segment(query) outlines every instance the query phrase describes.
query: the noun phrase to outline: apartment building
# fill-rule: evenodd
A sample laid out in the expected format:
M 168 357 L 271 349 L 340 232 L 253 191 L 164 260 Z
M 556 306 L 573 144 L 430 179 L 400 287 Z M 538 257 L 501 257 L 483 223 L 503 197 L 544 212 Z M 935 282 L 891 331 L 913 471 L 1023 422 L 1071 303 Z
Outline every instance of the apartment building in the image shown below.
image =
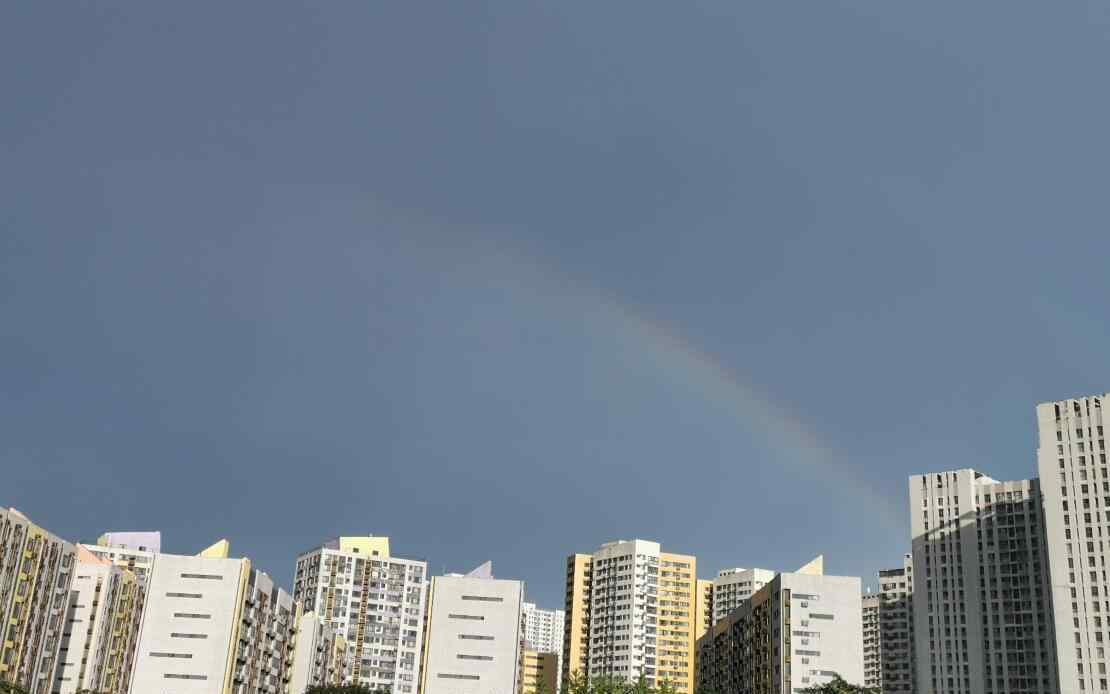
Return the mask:
M 589 668 L 590 628 L 590 604 L 593 556 L 588 554 L 574 554 L 568 557 L 566 573 L 563 654 L 560 677 L 560 689 L 574 675 L 588 676 Z
M 524 602 L 522 609 L 525 645 L 536 652 L 562 654 L 563 644 L 565 611 L 539 608 L 533 603 Z
M 288 694 L 303 694 L 310 687 L 341 684 L 345 677 L 345 646 L 342 636 L 337 633 L 334 627 L 321 621 L 314 612 L 301 613 L 297 626 L 289 683 Z
M 134 574 L 91 552 L 82 544 L 77 546 L 75 577 L 72 584 L 52 691 L 56 694 L 74 694 L 85 690 L 104 694 L 126 694 L 129 688 L 145 597 L 144 584 Z
M 533 603 L 524 602 L 522 611 L 524 647 L 540 654 L 553 654 L 555 658 L 555 669 L 552 673 L 549 667 L 547 674 L 551 674 L 557 685 L 549 691 L 554 694 L 559 690 L 559 678 L 557 673 L 561 672 L 565 623 L 565 611 L 539 608 Z
M 555 653 L 544 652 L 522 647 L 520 660 L 518 693 L 523 694 L 537 694 L 541 692 L 548 694 L 555 694 L 558 688 L 558 660 Z
M 697 599 L 697 606 L 695 622 L 696 626 L 695 633 L 695 642 L 703 636 L 712 625 L 714 621 L 713 580 L 697 579 L 696 583 Z
M 838 675 L 854 685 L 864 681 L 863 631 L 860 578 L 823 575 L 823 561 L 819 558 L 795 572 L 779 574 L 711 628 L 698 643 L 698 686 L 732 694 L 796 694 L 806 688 L 826 683 Z
M 290 663 L 299 608 L 288 593 L 275 586 L 269 575 L 253 569 L 248 559 L 228 557 L 228 543 L 223 540 L 193 557 L 156 553 L 150 573 L 147 600 L 139 635 L 135 669 L 130 694 L 170 693 L 175 694 L 284 694 L 291 675 Z
M 1038 480 L 997 481 L 969 468 L 910 477 L 909 481 L 912 541 L 912 619 L 916 656 L 917 691 L 935 694 L 1000 694 L 1014 692 L 1057 693 L 1054 632 L 1048 579 L 1048 553 Z
M 154 555 L 161 552 L 161 531 L 142 531 L 140 532 L 108 532 L 99 536 L 95 545 L 84 545 L 89 552 L 109 560 L 115 565 L 131 572 L 145 584 L 149 577 L 149 572 L 153 562 Z
M 913 585 L 912 554 L 905 554 L 902 567 L 878 571 L 880 606 L 880 631 L 882 680 L 881 687 L 883 694 L 913 694 L 916 683 L 912 597 Z
M 591 678 L 611 676 L 628 681 L 637 681 L 641 676 L 652 686 L 665 681 L 672 683 L 680 692 L 692 692 L 694 681 L 694 646 L 698 622 L 698 589 L 695 557 L 663 552 L 658 542 L 641 540 L 621 541 L 604 543 L 593 555 L 576 554 L 568 558 L 564 673 L 581 672 Z
M 1102 394 L 1039 404 L 1036 409 L 1039 441 L 1037 457 L 1048 546 L 1048 584 L 1051 588 L 1060 691 L 1069 694 L 1108 691 L 1107 651 L 1110 646 L 1110 583 L 1106 567 L 1110 540 L 1110 490 L 1102 401 L 1110 402 L 1110 395 Z
M 494 579 L 489 562 L 466 575 L 452 574 L 432 578 L 428 593 L 426 652 L 422 673 L 421 694 L 487 694 L 491 692 L 517 692 L 521 660 L 523 585 L 522 581 Z
M 389 691 L 395 694 L 416 694 L 418 685 L 419 669 L 424 639 L 424 613 L 427 572 L 426 561 L 397 558 L 390 554 L 389 538 L 377 536 L 343 536 L 297 556 L 293 596 L 345 639 L 349 663 L 346 682 Z
M 28 690 L 32 694 L 48 694 L 51 690 L 60 647 L 76 558 L 76 547 L 38 526 L 17 510 L 0 508 L 0 630 L 0 682 L 13 684 Z
M 864 675 L 863 684 L 867 688 L 881 689 L 882 675 L 881 648 L 880 615 L 880 595 L 868 593 L 862 596 L 862 638 Z
M 756 591 L 774 578 L 776 572 L 769 570 L 757 568 L 747 569 L 738 567 L 719 571 L 716 577 L 712 580 L 713 588 L 713 614 L 712 623 L 722 619 L 736 609 Z

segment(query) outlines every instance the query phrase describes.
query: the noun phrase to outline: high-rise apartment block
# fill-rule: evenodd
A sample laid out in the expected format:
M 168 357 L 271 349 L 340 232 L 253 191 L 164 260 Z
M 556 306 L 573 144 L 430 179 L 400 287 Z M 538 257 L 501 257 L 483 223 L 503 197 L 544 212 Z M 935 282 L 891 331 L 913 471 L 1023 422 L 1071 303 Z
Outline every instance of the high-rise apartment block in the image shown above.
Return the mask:
M 531 649 L 543 653 L 561 653 L 563 649 L 564 623 L 565 610 L 555 610 L 539 608 L 533 603 L 524 602 L 523 611 L 524 638 L 526 646 Z
M 696 582 L 697 600 L 697 612 L 695 620 L 696 627 L 695 632 L 695 642 L 708 631 L 714 622 L 713 581 L 699 578 Z
M 1110 393 L 1040 404 L 1036 409 L 1039 438 L 1037 456 L 1045 526 L 1048 539 L 1047 564 L 1051 589 L 1060 689 L 1065 694 L 1107 691 L 1110 663 L 1106 651 L 1110 646 L 1110 581 L 1108 577 L 1107 556 L 1110 552 L 1110 491 L 1102 401 L 1106 399 L 1110 408 Z
M 590 632 L 590 604 L 593 556 L 588 554 L 575 554 L 568 557 L 566 570 L 564 634 L 563 657 L 560 676 L 560 685 L 565 684 L 574 675 L 588 676 L 589 666 Z
M 310 687 L 342 684 L 345 676 L 345 646 L 343 638 L 331 625 L 324 624 L 314 612 L 307 612 L 300 615 L 297 626 L 288 694 L 303 694 Z
M 294 590 L 294 597 L 345 638 L 350 663 L 348 681 L 375 689 L 384 689 L 397 694 L 416 694 L 423 641 L 423 622 L 427 569 L 425 561 L 391 557 L 388 537 L 339 537 L 297 557 Z
M 1047 576 L 1048 556 L 1041 505 L 1041 488 L 1036 480 L 996 481 L 970 468 L 910 477 L 909 484 L 912 534 L 913 614 L 918 692 L 933 694 L 998 694 L 1014 692 L 1040 692 L 1051 694 L 1058 691 L 1051 606 Z
M 117 566 L 129 570 L 145 584 L 149 577 L 149 572 L 153 562 L 154 555 L 161 552 L 161 534 L 158 530 L 148 532 L 111 532 L 102 534 L 97 540 L 96 545 L 84 545 L 89 552 L 108 559 Z
M 862 633 L 863 665 L 864 677 L 862 683 L 866 688 L 881 689 L 882 675 L 881 648 L 880 615 L 880 595 L 867 593 L 862 596 Z
M 555 694 L 558 688 L 558 659 L 556 654 L 525 648 L 521 650 L 520 670 L 518 690 L 520 694 L 535 694 L 542 691 L 548 694 Z
M 747 569 L 741 568 L 722 569 L 713 580 L 713 622 L 720 620 L 736 609 L 756 591 L 774 578 L 776 572 L 770 570 L 755 568 Z
M 796 694 L 806 688 L 826 683 L 838 674 L 850 683 L 861 683 L 864 678 L 862 635 L 861 580 L 857 577 L 823 576 L 823 563 L 818 559 L 794 573 L 779 574 L 711 628 L 698 642 L 698 686 L 731 694 Z
M 564 660 L 564 673 L 581 672 L 591 678 L 610 676 L 633 682 L 642 677 L 652 686 L 665 681 L 672 683 L 680 692 L 693 692 L 694 645 L 698 621 L 698 595 L 695 557 L 663 552 L 657 542 L 633 540 L 606 543 L 591 555 L 576 554 L 568 558 Z
M 292 596 L 275 586 L 269 576 L 251 568 L 250 560 L 227 558 L 227 541 L 219 542 L 195 557 L 156 553 L 149 578 L 148 595 L 138 642 L 138 652 L 130 692 L 134 694 L 169 692 L 176 694 L 211 694 L 218 691 L 233 694 L 281 694 L 290 677 L 292 646 L 298 614 Z
M 75 694 L 84 690 L 102 694 L 126 694 L 129 688 L 145 597 L 144 585 L 135 574 L 91 553 L 84 545 L 77 545 L 77 559 L 52 691 L 56 694 Z
M 466 575 L 454 574 L 432 578 L 428 594 L 426 653 L 422 675 L 421 694 L 486 694 L 493 692 L 510 694 L 518 691 L 518 674 L 521 663 L 523 582 L 514 580 L 494 579 L 488 563 Z
M 0 681 L 20 686 L 33 694 L 48 694 L 51 690 L 60 647 L 76 556 L 76 547 L 36 525 L 15 509 L 0 509 Z
M 550 689 L 550 694 L 555 694 L 559 688 L 559 678 L 558 674 L 561 670 L 564 641 L 565 610 L 554 610 L 539 608 L 533 603 L 525 602 L 523 606 L 522 614 L 524 641 L 525 648 L 540 654 L 552 654 L 554 658 L 554 669 L 544 660 L 541 664 L 547 668 L 544 672 L 544 677 L 551 676 L 555 683 L 555 687 Z
M 913 616 L 913 581 L 912 554 L 906 554 L 903 558 L 903 567 L 879 571 L 881 665 L 882 675 L 881 687 L 883 694 L 912 694 L 916 687 Z

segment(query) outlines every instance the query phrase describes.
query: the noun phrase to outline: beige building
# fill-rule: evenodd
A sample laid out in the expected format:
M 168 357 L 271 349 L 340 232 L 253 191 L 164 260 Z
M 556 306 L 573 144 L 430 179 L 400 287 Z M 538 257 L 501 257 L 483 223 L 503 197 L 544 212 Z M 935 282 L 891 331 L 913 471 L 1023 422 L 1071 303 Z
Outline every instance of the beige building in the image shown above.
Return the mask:
M 591 555 L 576 554 L 569 557 L 567 565 L 566 622 L 564 644 L 564 676 L 578 671 L 592 678 L 612 676 L 632 683 L 643 677 L 651 687 L 666 681 L 672 683 L 679 692 L 694 692 L 694 645 L 698 630 L 704 622 L 699 610 L 699 587 L 696 575 L 696 557 L 663 552 L 658 542 L 640 540 L 606 542 Z
M 0 627 L 3 631 L 0 647 L 0 682 L 10 683 L 25 688 L 32 694 L 49 694 L 61 644 L 65 617 L 76 559 L 76 547 L 37 526 L 17 510 L 0 508 Z
M 126 694 L 135 660 L 137 641 L 145 600 L 144 582 L 132 572 L 114 565 L 111 561 L 93 554 L 83 545 L 77 545 L 77 559 L 53 689 L 54 694 L 73 694 L 85 690 L 106 694 Z
M 558 657 L 556 653 L 547 653 L 525 648 L 521 650 L 519 681 L 518 691 L 522 694 L 536 694 L 542 691 L 546 694 L 555 694 L 558 686 Z
M 572 675 L 579 674 L 585 676 L 588 672 L 590 634 L 589 633 L 592 555 L 584 554 L 573 554 L 567 560 L 563 657 L 559 682 L 564 685 Z

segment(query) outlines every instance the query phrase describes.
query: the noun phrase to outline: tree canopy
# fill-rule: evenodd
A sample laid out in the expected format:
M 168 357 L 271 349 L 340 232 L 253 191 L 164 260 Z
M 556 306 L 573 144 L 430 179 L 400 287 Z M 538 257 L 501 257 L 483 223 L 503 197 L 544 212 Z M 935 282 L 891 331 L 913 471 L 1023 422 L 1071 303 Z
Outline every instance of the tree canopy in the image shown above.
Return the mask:
M 850 684 L 839 675 L 835 675 L 829 682 L 812 686 L 802 690 L 803 694 L 879 694 L 879 689 Z

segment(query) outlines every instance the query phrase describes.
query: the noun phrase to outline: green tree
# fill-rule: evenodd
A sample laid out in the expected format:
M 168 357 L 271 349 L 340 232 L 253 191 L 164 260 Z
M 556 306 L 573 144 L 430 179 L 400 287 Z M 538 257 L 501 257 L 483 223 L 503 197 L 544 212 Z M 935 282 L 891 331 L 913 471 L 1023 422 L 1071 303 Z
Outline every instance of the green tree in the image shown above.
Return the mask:
M 15 684 L 6 682 L 0 680 L 0 694 L 30 694 L 27 690 Z
M 831 681 L 806 688 L 802 690 L 803 694 L 879 694 L 878 688 L 869 688 L 858 685 L 850 684 L 837 674 Z

